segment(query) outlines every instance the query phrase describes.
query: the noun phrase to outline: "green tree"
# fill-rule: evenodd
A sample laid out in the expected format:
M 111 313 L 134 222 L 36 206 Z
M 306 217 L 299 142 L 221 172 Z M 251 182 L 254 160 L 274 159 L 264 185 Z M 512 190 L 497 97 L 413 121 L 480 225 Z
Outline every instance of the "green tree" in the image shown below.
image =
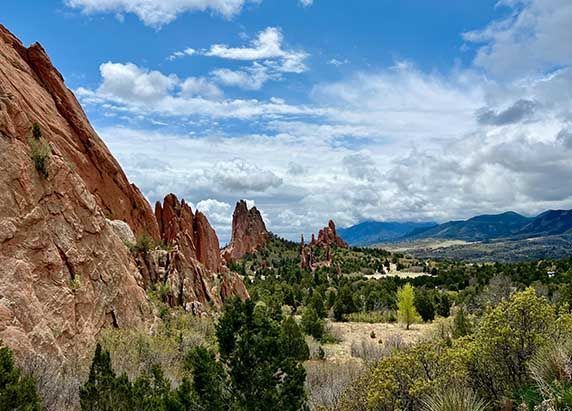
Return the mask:
M 315 310 L 317 314 L 320 318 L 324 318 L 326 315 L 326 311 L 324 303 L 324 298 L 320 292 L 316 291 L 315 291 L 310 299 L 310 303 L 309 305 Z
M 32 135 L 36 140 L 40 140 L 42 137 L 42 133 L 41 128 L 39 124 L 35 122 L 32 126 Z
M 409 282 L 406 285 L 397 290 L 397 298 L 398 318 L 400 322 L 406 325 L 406 329 L 409 330 L 411 324 L 419 321 L 420 317 L 415 307 L 415 296 L 414 289 Z
M 445 292 L 439 296 L 438 301 L 437 310 L 437 314 L 442 317 L 446 318 L 450 316 L 450 309 L 451 305 L 450 300 L 448 294 Z
M 41 408 L 41 402 L 36 390 L 36 384 L 34 379 L 23 374 L 20 369 L 15 366 L 12 352 L 6 347 L 0 347 L 0 411 L 39 411 Z
M 454 318 L 453 327 L 453 337 L 456 338 L 462 337 L 471 334 L 471 324 L 465 313 L 463 306 L 460 306 Z
M 216 334 L 219 345 L 220 359 L 228 372 L 230 389 L 234 408 L 249 411 L 274 409 L 287 410 L 298 410 L 305 409 L 306 400 L 304 388 L 305 370 L 299 360 L 291 357 L 286 345 L 281 343 L 281 326 L 263 310 L 264 305 L 256 308 L 251 299 L 244 302 L 238 299 L 233 299 L 225 305 L 225 310 L 217 325 Z
M 424 322 L 434 321 L 435 315 L 435 309 L 432 296 L 427 290 L 418 288 L 415 292 L 415 296 L 414 303 L 416 309 L 419 314 Z
M 334 317 L 338 322 L 344 320 L 344 315 L 357 311 L 357 308 L 353 299 L 353 294 L 351 288 L 348 286 L 343 286 L 339 291 L 336 298 L 336 301 L 333 307 Z
M 98 342 L 95 352 L 87 382 L 80 389 L 80 404 L 82 410 L 91 411 L 112 411 L 118 409 L 127 409 L 116 394 L 121 393 L 120 397 L 124 399 L 125 392 L 131 389 L 129 382 L 124 379 L 117 380 L 111 364 L 110 353 L 104 350 Z M 128 402 L 132 395 L 127 394 Z
M 190 352 L 187 358 L 187 362 L 188 368 L 192 371 L 193 379 L 192 387 L 198 398 L 199 405 L 206 409 L 214 411 L 223 411 L 228 409 L 227 404 L 229 400 L 226 388 L 228 383 L 226 375 L 221 363 L 217 361 L 214 353 L 203 347 L 197 347 Z
M 299 327 L 293 317 L 289 316 L 282 321 L 280 336 L 280 342 L 289 357 L 296 359 L 300 361 L 304 361 L 309 359 L 309 348 Z
M 311 307 L 306 307 L 302 315 L 301 322 L 302 328 L 306 334 L 311 336 L 318 340 L 322 339 L 324 335 L 324 325 L 323 320 L 321 320 L 315 310 Z

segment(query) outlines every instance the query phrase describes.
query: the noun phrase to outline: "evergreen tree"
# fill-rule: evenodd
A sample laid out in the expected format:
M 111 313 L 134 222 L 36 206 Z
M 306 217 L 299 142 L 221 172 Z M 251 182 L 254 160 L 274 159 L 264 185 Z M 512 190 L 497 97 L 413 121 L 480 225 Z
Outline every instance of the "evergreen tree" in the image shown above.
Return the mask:
M 322 340 L 324 333 L 324 326 L 323 322 L 319 317 L 315 310 L 311 307 L 307 307 L 304 311 L 301 320 L 301 325 L 303 329 L 306 334 L 311 336 L 318 340 Z
M 282 321 L 280 336 L 280 344 L 283 346 L 287 356 L 301 361 L 309 360 L 309 349 L 304 339 L 304 337 L 299 327 L 293 317 L 289 316 Z
M 435 309 L 432 297 L 429 292 L 424 289 L 420 289 L 418 288 L 415 292 L 415 297 L 414 304 L 417 311 L 421 317 L 424 322 L 434 321 L 435 316 Z
M 398 317 L 399 321 L 405 324 L 407 330 L 411 327 L 409 326 L 419 320 L 419 315 L 415 308 L 415 294 L 412 285 L 408 283 L 397 291 L 397 297 Z
M 276 409 L 285 410 L 296 410 L 305 409 L 306 398 L 304 390 L 305 370 L 299 361 L 291 357 L 285 345 L 281 343 L 281 327 L 261 308 L 255 309 L 254 303 L 249 300 L 243 302 L 238 299 L 233 299 L 228 304 L 217 326 L 216 333 L 220 351 L 220 358 L 228 372 L 233 405 L 229 407 L 249 411 Z
M 462 305 L 457 312 L 454 319 L 453 328 L 453 337 L 458 338 L 467 335 L 471 333 L 471 326 L 470 322 L 466 316 L 465 310 Z
M 337 321 L 341 321 L 344 319 L 344 315 L 357 311 L 355 303 L 353 299 L 353 294 L 351 288 L 348 286 L 343 286 L 339 291 L 337 296 L 336 301 L 333 307 L 334 316 Z
M 123 378 L 117 381 L 115 373 L 112 368 L 110 354 L 104 350 L 98 342 L 95 352 L 88 379 L 84 386 L 80 388 L 80 404 L 82 410 L 91 411 L 112 411 L 118 409 L 127 409 L 120 405 L 120 400 L 116 394 L 121 393 L 121 398 L 124 398 L 125 392 L 130 390 L 130 383 Z M 130 399 L 132 395 L 126 394 L 127 398 Z
M 450 316 L 450 309 L 451 305 L 449 297 L 447 293 L 446 292 L 441 294 L 438 301 L 439 301 L 437 307 L 437 314 L 442 317 L 446 318 Z
M 187 358 L 187 364 L 192 372 L 193 378 L 192 388 L 197 395 L 199 404 L 205 409 L 216 411 L 223 411 L 227 409 L 226 404 L 228 401 L 226 390 L 227 383 L 225 372 L 222 366 L 216 359 L 215 354 L 203 347 L 197 347 L 190 352 Z
M 21 370 L 14 365 L 13 356 L 12 352 L 6 347 L 0 347 L 0 411 L 39 411 L 41 408 L 41 402 L 36 390 L 36 385 L 34 379 L 21 373 Z

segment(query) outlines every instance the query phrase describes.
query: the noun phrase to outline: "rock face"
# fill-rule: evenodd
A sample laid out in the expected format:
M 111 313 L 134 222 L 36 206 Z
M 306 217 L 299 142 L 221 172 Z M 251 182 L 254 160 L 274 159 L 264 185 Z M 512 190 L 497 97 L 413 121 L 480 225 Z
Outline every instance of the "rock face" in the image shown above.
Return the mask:
M 331 219 L 327 226 L 320 230 L 317 239 L 316 239 L 313 233 L 310 241 L 306 246 L 303 235 L 301 238 L 300 249 L 300 268 L 314 270 L 318 267 L 324 265 L 328 266 L 331 265 L 331 248 L 348 248 L 348 244 L 343 239 L 337 235 L 335 224 Z M 320 258 L 318 258 L 316 250 L 317 248 L 321 249 Z
M 219 308 L 228 297 L 237 296 L 243 299 L 249 298 L 246 289 L 237 274 L 233 273 L 224 265 L 221 257 L 218 237 L 205 216 L 198 210 L 195 214 L 185 200 L 181 201 L 173 194 L 168 194 L 162 203 L 156 203 L 156 214 L 162 241 L 167 246 L 167 250 L 155 250 L 139 254 L 137 259 L 146 288 L 156 284 L 164 284 L 168 287 L 167 303 L 172 306 L 182 306 L 196 314 L 201 314 L 211 307 Z
M 109 219 L 126 221 L 136 234 L 148 233 L 154 238 L 158 238 L 159 231 L 150 206 L 136 186 L 129 183 L 124 173 L 103 142 L 94 131 L 73 93 L 66 87 L 62 76 L 53 66 L 44 49 L 37 43 L 27 48 L 0 24 L 0 134 L 26 142 L 29 137 L 32 123 L 37 122 L 54 149 L 58 151 L 64 161 L 70 163 L 83 182 L 86 188 L 94 197 L 97 204 Z
M 325 247 L 334 246 L 342 248 L 348 248 L 348 244 L 340 237 L 337 234 L 335 224 L 331 219 L 327 226 L 320 230 L 318 236 L 317 241 L 313 235 L 310 245 L 314 246 Z
M 230 244 L 223 250 L 223 256 L 226 261 L 235 261 L 241 258 L 246 254 L 254 252 L 266 244 L 270 235 L 266 228 L 265 224 L 259 211 L 256 207 L 248 208 L 246 201 L 242 200 L 237 203 L 233 214 L 232 231 L 232 236 Z
M 159 209 L 156 219 L 149 204 L 137 188 L 129 183 L 121 168 L 92 128 L 78 103 L 40 45 L 25 47 L 0 24 L 0 340 L 13 349 L 20 364 L 29 364 L 44 377 L 41 386 L 45 407 L 53 411 L 77 408 L 77 386 L 88 371 L 96 338 L 104 327 L 136 328 L 151 331 L 156 318 L 144 288 L 161 282 L 170 286 L 173 305 L 182 305 L 198 313 L 202 304 L 220 305 L 228 296 L 249 297 L 242 281 L 225 267 L 221 258 L 217 237 L 204 215 L 193 212 L 171 195 Z M 156 240 L 162 239 L 173 249 L 148 251 L 135 259 L 126 245 L 135 239 L 134 234 L 147 234 Z M 48 362 L 56 367 L 48 374 L 37 366 Z M 33 137 L 35 122 L 43 135 L 39 138 Z M 60 390 L 64 385 L 72 390 L 63 396 Z M 65 385 L 62 380 L 72 376 L 74 381 Z
M 104 327 L 122 327 L 150 329 L 155 319 L 152 309 L 143 287 L 143 280 L 129 251 L 105 216 L 126 221 L 137 231 L 145 231 L 158 236 L 158 226 L 143 196 L 131 185 L 103 143 L 91 128 L 75 98 L 65 87 L 61 76 L 52 66 L 43 49 L 37 44 L 27 49 L 0 25 L 0 339 L 14 350 L 20 362 L 31 361 L 34 365 L 46 360 L 61 366 L 72 362 L 77 365 L 79 373 L 87 371 L 96 337 Z M 47 148 L 46 173 L 39 172 L 32 160 L 32 138 L 31 125 L 39 123 L 43 135 L 42 140 Z M 67 409 L 70 405 L 65 398 L 45 397 L 45 405 L 50 409 Z

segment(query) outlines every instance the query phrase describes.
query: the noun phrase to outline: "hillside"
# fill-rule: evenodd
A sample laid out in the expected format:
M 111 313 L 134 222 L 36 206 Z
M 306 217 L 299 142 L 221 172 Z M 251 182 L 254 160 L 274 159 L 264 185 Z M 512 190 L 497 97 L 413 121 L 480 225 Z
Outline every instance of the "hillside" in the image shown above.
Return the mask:
M 407 235 L 417 230 L 421 230 L 430 228 L 436 225 L 436 223 L 428 222 L 388 222 L 367 221 L 345 228 L 338 229 L 339 235 L 349 244 L 353 246 L 366 246 L 382 242 L 390 241 Z

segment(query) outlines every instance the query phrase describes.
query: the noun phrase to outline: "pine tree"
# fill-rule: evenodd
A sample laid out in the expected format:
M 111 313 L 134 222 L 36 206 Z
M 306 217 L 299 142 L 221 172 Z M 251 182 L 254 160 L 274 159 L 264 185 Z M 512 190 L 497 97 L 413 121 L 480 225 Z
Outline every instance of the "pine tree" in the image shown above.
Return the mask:
M 301 361 L 309 360 L 309 349 L 304 339 L 304 337 L 299 327 L 293 317 L 289 316 L 282 321 L 280 336 L 280 343 L 284 350 L 287 356 Z
M 115 373 L 112 368 L 110 354 L 104 350 L 98 342 L 95 352 L 88 379 L 84 386 L 80 388 L 80 401 L 81 409 L 87 411 L 111 411 L 119 409 L 119 401 L 116 397 L 116 389 L 118 385 Z M 131 388 L 123 385 L 125 381 L 121 380 L 121 387 L 120 391 L 122 395 Z M 130 398 L 129 393 L 126 397 Z M 128 380 L 126 384 L 130 385 Z
M 324 325 L 323 320 L 321 320 L 316 312 L 313 307 L 307 307 L 304 311 L 301 320 L 301 325 L 305 333 L 313 337 L 317 340 L 322 340 L 324 333 Z
M 36 390 L 36 385 L 34 379 L 23 374 L 14 364 L 12 351 L 5 347 L 0 347 L 0 411 L 39 411 L 41 408 L 41 402 Z
M 397 291 L 397 297 L 398 317 L 399 321 L 405 324 L 408 331 L 412 323 L 418 322 L 420 318 L 418 313 L 415 307 L 415 297 L 414 288 L 408 283 Z
M 189 354 L 187 358 L 187 367 L 192 371 L 193 379 L 192 388 L 197 395 L 199 404 L 205 409 L 216 411 L 222 411 L 227 409 L 226 404 L 228 401 L 227 394 L 225 390 L 228 383 L 223 367 L 216 359 L 215 354 L 204 347 L 195 347 Z

